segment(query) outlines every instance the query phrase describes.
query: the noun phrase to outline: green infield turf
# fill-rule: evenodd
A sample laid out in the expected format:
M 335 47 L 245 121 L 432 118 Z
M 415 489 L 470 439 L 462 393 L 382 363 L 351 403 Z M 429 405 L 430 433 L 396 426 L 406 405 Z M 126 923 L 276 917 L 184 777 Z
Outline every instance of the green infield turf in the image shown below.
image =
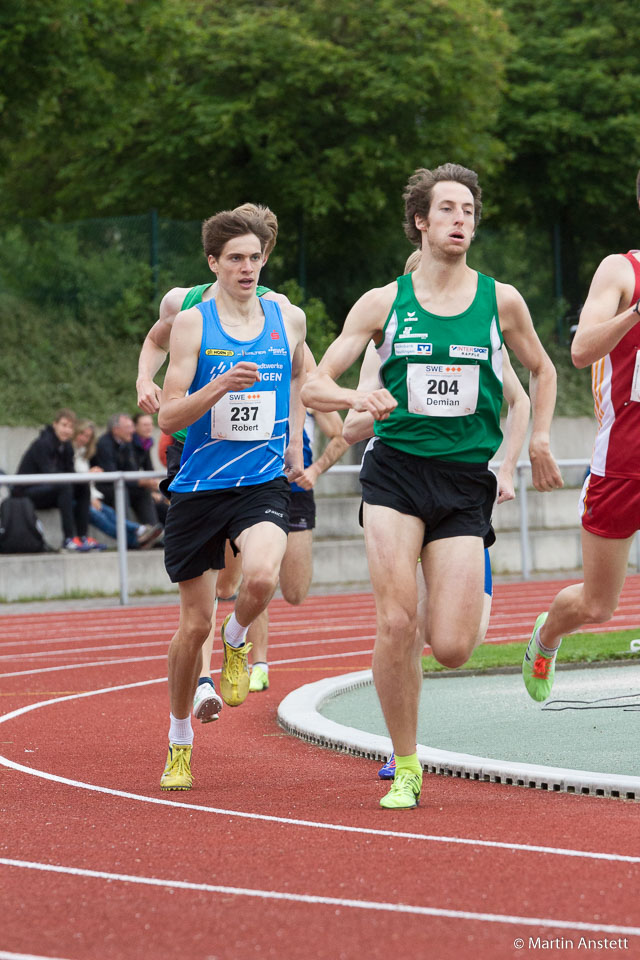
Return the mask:
M 581 662 L 586 663 L 621 660 L 640 660 L 640 652 L 630 651 L 630 641 L 640 637 L 640 626 L 638 629 L 598 634 L 577 633 L 563 639 L 558 655 L 558 663 Z M 526 641 L 514 643 L 485 643 L 478 647 L 462 669 L 479 671 L 521 665 Z M 427 673 L 444 671 L 449 669 L 441 665 L 431 656 L 425 656 L 423 660 L 423 671 Z

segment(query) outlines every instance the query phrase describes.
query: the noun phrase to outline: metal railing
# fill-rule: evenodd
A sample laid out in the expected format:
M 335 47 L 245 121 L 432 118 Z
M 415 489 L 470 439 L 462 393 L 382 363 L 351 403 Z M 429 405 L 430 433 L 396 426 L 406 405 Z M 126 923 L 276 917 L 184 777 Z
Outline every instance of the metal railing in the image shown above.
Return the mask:
M 103 484 L 113 482 L 116 518 L 116 537 L 120 588 L 119 592 L 121 605 L 128 604 L 128 567 L 127 562 L 126 509 L 125 482 L 143 479 L 161 479 L 167 476 L 164 471 L 98 472 L 94 471 L 85 473 L 53 474 L 36 474 L 0 475 L 0 485 L 13 487 L 19 485 L 25 486 L 39 484 L 85 483 L 90 482 Z
M 0 485 L 12 486 L 51 483 L 113 482 L 115 490 L 116 532 L 120 588 L 120 603 L 125 606 L 128 602 L 128 584 L 125 482 L 143 479 L 160 479 L 167 475 L 162 471 L 137 471 L 133 472 L 100 472 L 62 474 L 0 475 Z M 529 461 L 518 461 L 516 469 L 516 490 L 519 503 L 519 521 L 521 568 L 522 578 L 527 581 L 531 576 L 531 559 L 528 508 L 528 476 L 531 466 Z M 573 468 L 587 468 L 590 462 L 587 458 L 557 460 L 560 469 Z M 331 467 L 328 473 L 343 474 L 359 473 L 361 464 L 339 464 Z M 635 537 L 635 566 L 640 572 L 640 536 Z M 497 470 L 500 466 L 500 461 L 490 463 L 492 469 Z

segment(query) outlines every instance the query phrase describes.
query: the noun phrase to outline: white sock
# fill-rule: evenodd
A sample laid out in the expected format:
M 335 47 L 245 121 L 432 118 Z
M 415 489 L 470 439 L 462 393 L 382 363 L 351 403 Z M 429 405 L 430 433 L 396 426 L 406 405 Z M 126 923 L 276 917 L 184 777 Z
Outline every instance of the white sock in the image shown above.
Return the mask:
M 540 637 L 540 627 L 536 634 L 536 644 L 541 653 L 548 659 L 554 657 L 557 653 L 562 640 L 561 640 L 557 647 L 552 649 L 547 647 L 541 642 Z
M 175 717 L 170 712 L 170 721 L 169 740 L 171 744 L 178 745 L 192 745 L 194 737 L 190 715 L 183 719 L 179 719 Z
M 249 626 L 242 626 L 238 622 L 234 611 L 226 625 L 224 633 L 225 641 L 231 646 L 237 648 L 245 644 L 245 637 Z
M 254 669 L 258 666 L 268 675 L 269 670 L 268 663 L 264 661 L 255 661 L 252 665 L 252 669 Z

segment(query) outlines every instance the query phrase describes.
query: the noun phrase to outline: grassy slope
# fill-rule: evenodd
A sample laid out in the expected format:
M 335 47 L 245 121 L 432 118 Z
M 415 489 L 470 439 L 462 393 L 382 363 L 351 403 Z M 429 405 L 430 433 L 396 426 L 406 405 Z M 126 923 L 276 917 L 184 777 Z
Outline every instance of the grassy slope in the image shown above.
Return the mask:
M 630 641 L 640 636 L 640 629 L 598 634 L 575 634 L 563 639 L 558 655 L 558 663 L 583 662 L 587 663 L 616 660 L 636 659 L 640 661 L 640 653 L 635 653 L 629 650 Z M 484 670 L 521 665 L 525 647 L 525 642 L 500 644 L 496 643 L 485 643 L 476 650 L 463 669 Z M 448 669 L 438 664 L 432 656 L 423 657 L 423 667 L 425 672 L 438 672 Z

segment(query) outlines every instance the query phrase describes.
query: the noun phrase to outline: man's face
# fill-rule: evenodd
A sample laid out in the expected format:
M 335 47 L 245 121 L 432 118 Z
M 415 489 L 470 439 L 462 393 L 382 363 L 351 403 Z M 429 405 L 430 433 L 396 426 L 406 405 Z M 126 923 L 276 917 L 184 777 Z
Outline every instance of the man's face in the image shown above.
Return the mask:
M 122 416 L 112 431 L 114 438 L 120 442 L 127 443 L 131 441 L 134 431 L 134 427 L 133 420 L 129 417 Z
M 154 427 L 153 418 L 150 416 L 144 416 L 138 417 L 135 426 L 135 430 L 140 437 L 144 438 L 148 438 L 152 436 Z
M 61 417 L 60 419 L 53 423 L 53 428 L 57 438 L 61 442 L 66 442 L 72 439 L 74 429 L 74 422 L 66 417 Z
M 234 238 L 225 244 L 218 259 L 210 255 L 208 259 L 210 268 L 216 275 L 221 288 L 238 300 L 248 300 L 255 292 L 264 258 L 259 239 L 253 234 L 247 234 L 240 237 Z
M 474 234 L 474 200 L 471 191 L 464 185 L 455 181 L 443 181 L 435 184 L 432 191 L 431 206 L 427 217 L 416 216 L 415 221 L 418 228 L 422 232 L 434 255 L 455 259 L 466 254 Z

